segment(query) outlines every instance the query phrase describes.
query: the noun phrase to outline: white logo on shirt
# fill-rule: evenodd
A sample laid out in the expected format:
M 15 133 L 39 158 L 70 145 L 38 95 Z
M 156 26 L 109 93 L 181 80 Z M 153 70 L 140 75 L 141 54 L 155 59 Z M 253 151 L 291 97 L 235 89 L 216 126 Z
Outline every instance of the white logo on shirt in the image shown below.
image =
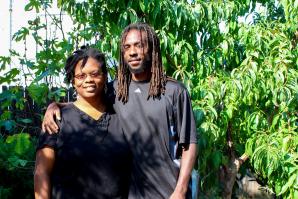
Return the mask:
M 140 88 L 138 88 L 133 92 L 136 93 L 141 93 L 141 92 Z

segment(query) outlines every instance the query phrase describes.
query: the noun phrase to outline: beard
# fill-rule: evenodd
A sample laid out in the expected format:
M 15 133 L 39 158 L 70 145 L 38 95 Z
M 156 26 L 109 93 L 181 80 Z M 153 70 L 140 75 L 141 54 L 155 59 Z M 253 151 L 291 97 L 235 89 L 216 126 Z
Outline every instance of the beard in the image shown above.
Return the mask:
M 151 68 L 151 60 L 149 56 L 146 56 L 142 63 L 137 67 L 133 67 L 128 63 L 126 61 L 126 65 L 128 66 L 130 72 L 134 74 L 139 74 L 144 72 L 148 69 Z

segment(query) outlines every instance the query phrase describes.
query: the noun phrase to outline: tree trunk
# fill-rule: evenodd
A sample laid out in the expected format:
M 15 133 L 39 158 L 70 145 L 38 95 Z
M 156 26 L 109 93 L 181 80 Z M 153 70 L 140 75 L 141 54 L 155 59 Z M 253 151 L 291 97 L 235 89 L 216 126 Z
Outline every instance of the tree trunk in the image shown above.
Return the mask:
M 223 190 L 222 195 L 223 199 L 231 199 L 232 195 L 233 187 L 236 180 L 236 177 L 240 167 L 243 162 L 248 159 L 248 156 L 245 154 L 240 157 L 241 158 L 235 159 L 230 159 L 230 161 L 228 165 L 225 165 L 221 167 L 220 172 L 220 181 L 221 181 L 223 186 Z
M 232 195 L 233 188 L 236 178 L 238 172 L 240 167 L 248 158 L 247 154 L 243 154 L 240 158 L 236 158 L 235 155 L 235 151 L 233 147 L 232 136 L 232 132 L 231 125 L 230 123 L 228 124 L 227 135 L 228 152 L 229 156 L 229 164 L 225 165 L 220 168 L 220 180 L 223 186 L 222 198 L 225 199 L 231 199 Z

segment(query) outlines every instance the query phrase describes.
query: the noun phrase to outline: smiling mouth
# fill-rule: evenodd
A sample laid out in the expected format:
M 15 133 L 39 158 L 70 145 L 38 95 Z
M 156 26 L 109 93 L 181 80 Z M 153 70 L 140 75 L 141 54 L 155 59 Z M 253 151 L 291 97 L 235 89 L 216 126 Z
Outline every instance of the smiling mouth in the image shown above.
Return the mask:
M 136 60 L 130 60 L 129 63 L 131 65 L 139 65 L 141 61 L 140 59 Z
M 85 86 L 82 88 L 87 89 L 93 89 L 97 86 Z
M 138 60 L 138 62 L 142 60 L 140 59 L 132 59 L 128 61 L 131 62 L 137 62 Z
M 95 85 L 88 85 L 84 86 L 84 88 L 91 87 L 95 87 Z

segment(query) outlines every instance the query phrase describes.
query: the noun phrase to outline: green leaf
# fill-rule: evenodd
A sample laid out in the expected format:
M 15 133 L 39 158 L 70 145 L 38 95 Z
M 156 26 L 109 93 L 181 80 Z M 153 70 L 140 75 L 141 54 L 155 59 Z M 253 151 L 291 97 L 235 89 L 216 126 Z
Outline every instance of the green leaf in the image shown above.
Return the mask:
M 24 9 L 26 10 L 24 11 L 31 11 L 33 8 L 32 2 L 31 2 L 27 4 Z
M 233 105 L 228 105 L 227 108 L 226 112 L 227 112 L 228 117 L 230 120 L 233 116 L 233 109 L 234 109 Z
M 225 40 L 223 41 L 221 46 L 223 50 L 223 54 L 226 55 L 228 54 L 228 47 L 229 49 L 228 42 Z
M 145 3 L 143 1 L 139 1 L 139 5 L 143 13 L 144 11 L 145 13 Z
M 19 133 L 21 134 L 16 134 L 12 136 L 8 136 L 5 143 L 10 144 L 14 151 L 17 155 L 24 155 L 28 150 L 31 146 L 30 135 L 25 133 Z
M 62 7 L 63 3 L 64 0 L 57 0 L 57 7 L 60 8 Z
M 24 119 L 19 119 L 19 121 L 23 123 L 28 124 L 32 123 L 32 119 L 26 118 Z
M 29 94 L 36 103 L 37 101 L 37 104 L 41 105 L 41 104 L 46 102 L 47 98 L 47 97 L 49 90 L 48 86 L 45 84 L 44 83 L 40 84 L 31 83 L 29 87 L 27 88 L 29 93 Z
M 8 120 L 4 121 L 0 121 L 0 126 L 4 126 L 6 131 L 12 131 L 13 129 L 16 125 L 15 121 L 13 120 Z
M 293 198 L 298 198 L 298 191 L 297 187 L 296 187 L 293 194 Z M 298 0 L 297 3 L 298 5 Z M 298 185 L 298 182 L 296 182 L 297 183 Z
M 27 165 L 26 164 L 29 162 L 27 160 L 19 159 L 18 163 L 23 167 Z
M 0 56 L 0 63 L 1 67 L 0 65 L 0 71 L 5 69 L 7 65 L 11 64 L 11 57 Z
M 222 153 L 220 151 L 216 151 L 211 155 L 214 168 L 217 169 L 219 168 L 222 162 L 221 160 L 222 158 Z
M 13 156 L 8 158 L 8 162 L 9 162 L 11 166 L 10 168 L 11 170 L 15 168 L 18 168 L 20 166 L 24 167 L 29 162 L 26 160 L 21 159 L 16 156 Z
M 14 68 L 12 69 L 4 75 L 2 76 L 0 76 L 0 84 L 6 83 L 10 84 L 10 83 L 15 81 L 15 77 L 20 73 L 19 69 Z
M 138 19 L 136 11 L 133 9 L 129 9 L 129 15 L 131 23 L 134 23 L 138 21 Z
M 280 119 L 280 115 L 278 114 L 276 115 L 275 115 L 272 121 L 271 128 L 274 129 Z
M 288 191 L 288 190 L 293 184 L 296 180 L 298 176 L 296 175 L 298 174 L 293 174 L 288 180 L 286 184 L 282 186 L 281 192 L 277 194 L 279 196 L 283 194 L 287 191 Z
M 208 4 L 208 20 L 211 21 L 212 19 L 212 12 L 213 12 L 212 8 L 212 4 L 210 4 L 212 3 Z
M 200 60 L 204 52 L 203 49 L 201 52 L 200 50 L 197 54 L 197 59 Z
M 26 38 L 30 33 L 28 28 L 23 27 L 13 35 L 13 39 L 16 41 L 18 41 L 25 40 Z
M 51 71 L 50 70 L 47 70 L 43 71 L 40 75 L 36 76 L 37 77 L 33 80 L 36 82 L 38 82 L 44 78 L 50 75 L 51 73 Z
M 208 108 L 211 112 L 211 114 L 212 112 L 216 119 L 218 116 L 217 112 L 213 107 L 209 106 L 208 107 Z

